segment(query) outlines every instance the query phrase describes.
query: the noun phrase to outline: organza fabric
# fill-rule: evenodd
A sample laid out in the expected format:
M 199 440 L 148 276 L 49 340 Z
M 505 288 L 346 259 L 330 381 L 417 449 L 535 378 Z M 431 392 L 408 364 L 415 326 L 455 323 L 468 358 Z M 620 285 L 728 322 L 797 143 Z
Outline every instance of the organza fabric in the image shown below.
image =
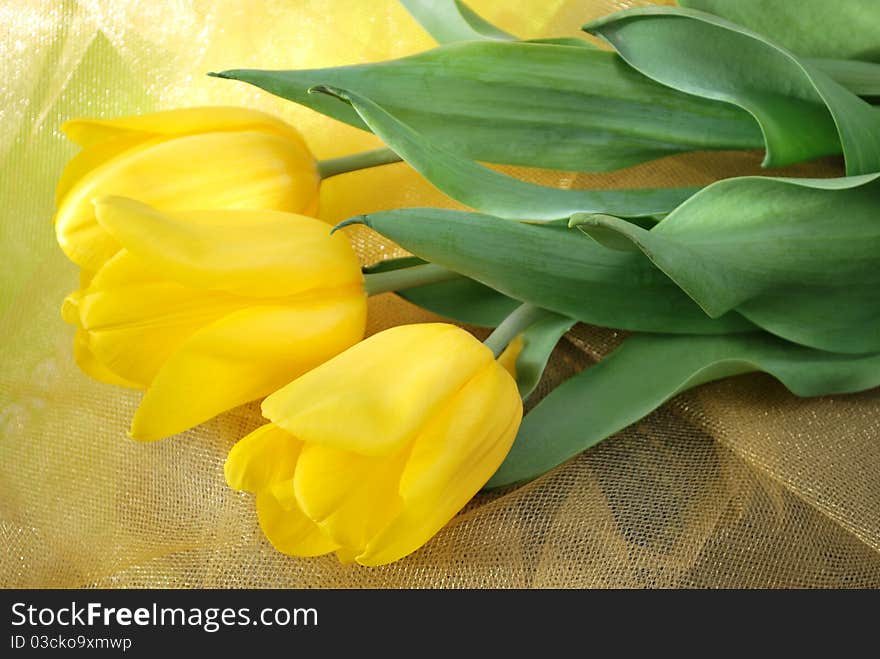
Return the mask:
M 306 68 L 379 60 L 419 52 L 434 43 L 394 0 L 298 0 L 186 2 L 121 0 L 45 1 L 0 1 L 0 263 L 0 548 L 1 587 L 880 587 L 880 392 L 799 400 L 769 377 L 754 374 L 707 385 L 680 396 L 652 415 L 529 485 L 503 492 L 480 495 L 421 551 L 384 568 L 343 567 L 332 556 L 298 560 L 273 551 L 257 526 L 252 497 L 226 487 L 222 467 L 229 446 L 262 422 L 257 404 L 249 404 L 170 440 L 140 445 L 124 435 L 141 394 L 90 381 L 74 367 L 73 330 L 60 319 L 60 301 L 78 285 L 76 271 L 55 245 L 51 222 L 55 181 L 75 149 L 57 129 L 62 120 L 78 116 L 111 116 L 202 104 L 240 104 L 275 113 L 300 128 L 317 157 L 329 158 L 377 146 L 376 138 L 244 85 L 205 77 L 204 72 L 229 68 Z M 406 206 L 453 206 L 403 163 L 330 179 L 322 187 L 321 216 L 331 222 L 365 211 Z M 758 152 L 678 156 L 602 176 L 518 171 L 542 183 L 579 187 L 623 187 L 705 184 L 719 178 L 760 172 Z M 575 35 L 582 22 L 640 2 L 607 0 L 548 0 L 530 3 L 472 0 L 474 9 L 519 36 Z M 558 347 L 535 398 L 605 354 L 623 338 L 614 331 L 578 326 Z M 371 301 L 368 333 L 401 323 L 436 319 L 386 294 Z M 400 254 L 399 249 L 364 229 L 350 232 L 365 263 Z M 786 169 L 785 175 L 841 175 L 841 162 L 832 160 Z

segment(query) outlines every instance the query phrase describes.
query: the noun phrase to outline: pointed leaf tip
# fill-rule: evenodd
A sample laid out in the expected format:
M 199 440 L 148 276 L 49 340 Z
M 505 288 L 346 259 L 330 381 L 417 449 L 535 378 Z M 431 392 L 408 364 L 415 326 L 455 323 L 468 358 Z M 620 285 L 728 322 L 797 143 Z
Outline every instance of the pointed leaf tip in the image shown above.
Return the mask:
M 339 230 L 348 226 L 358 224 L 362 224 L 368 227 L 371 227 L 371 223 L 366 215 L 358 215 L 339 222 L 332 228 L 330 233 L 332 235 Z
M 234 80 L 238 79 L 236 75 L 237 71 L 235 70 L 225 70 L 227 71 L 213 72 L 208 72 L 205 74 L 209 77 L 214 77 L 224 79 L 230 79 Z
M 600 223 L 600 218 L 610 217 L 606 214 L 588 213 L 575 213 L 569 217 L 567 228 L 575 228 L 583 226 L 598 226 Z
M 620 228 L 622 223 L 626 225 L 631 224 L 618 217 L 606 214 L 596 213 L 576 213 L 569 218 L 568 227 L 577 229 L 594 240 L 599 244 L 607 248 L 619 251 L 626 251 L 631 252 L 639 250 L 627 233 Z
M 311 94 L 318 93 L 324 94 L 335 97 L 346 102 L 350 103 L 351 101 L 349 93 L 347 91 L 340 88 L 324 84 L 312 85 L 307 89 L 307 93 Z

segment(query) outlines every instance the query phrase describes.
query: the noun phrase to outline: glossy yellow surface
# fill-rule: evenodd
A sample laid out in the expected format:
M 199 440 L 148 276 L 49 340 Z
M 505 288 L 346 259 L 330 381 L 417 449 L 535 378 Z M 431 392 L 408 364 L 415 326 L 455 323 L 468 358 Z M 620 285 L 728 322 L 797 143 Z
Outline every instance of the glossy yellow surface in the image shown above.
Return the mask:
M 66 134 L 84 148 L 65 168 L 56 191 L 57 211 L 55 222 L 57 241 L 69 258 L 84 268 L 95 270 L 119 250 L 119 243 L 98 223 L 92 203 L 104 194 L 135 198 L 163 210 L 204 209 L 268 209 L 313 215 L 317 213 L 319 179 L 314 159 L 296 130 L 266 113 L 240 108 L 203 108 L 184 109 L 116 119 L 74 119 L 61 126 Z
M 366 319 L 366 302 L 358 260 L 345 235 L 330 235 L 327 224 L 313 218 L 276 211 L 229 210 L 163 213 L 138 201 L 120 197 L 100 197 L 95 204 L 97 225 L 121 248 L 98 269 L 86 287 L 67 297 L 61 311 L 65 320 L 78 326 L 75 356 L 83 371 L 99 380 L 146 389 L 131 426 L 131 436 L 140 440 L 154 440 L 176 434 L 231 408 L 266 395 L 291 379 L 337 354 L 363 337 Z
M 524 341 L 521 334 L 515 337 L 498 357 L 498 361 L 511 375 L 515 380 L 517 376 L 516 362 L 524 347 Z
M 374 566 L 396 561 L 424 544 L 470 500 L 497 468 L 509 450 L 522 417 L 522 405 L 514 379 L 493 358 L 491 352 L 469 333 L 452 325 L 432 323 L 394 327 L 373 336 L 304 375 L 267 398 L 261 409 L 270 422 L 239 441 L 230 452 L 225 469 L 229 486 L 255 492 L 259 520 L 265 535 L 280 552 L 299 556 L 311 556 L 336 550 L 340 560 Z

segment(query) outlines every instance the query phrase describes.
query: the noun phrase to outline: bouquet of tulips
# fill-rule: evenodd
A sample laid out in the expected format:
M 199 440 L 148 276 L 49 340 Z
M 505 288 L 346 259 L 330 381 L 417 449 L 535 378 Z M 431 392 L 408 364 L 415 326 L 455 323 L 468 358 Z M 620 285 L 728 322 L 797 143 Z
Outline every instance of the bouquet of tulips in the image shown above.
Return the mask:
M 441 45 L 416 56 L 380 63 L 302 71 L 235 70 L 212 74 L 252 85 L 378 135 L 388 148 L 317 162 L 295 128 L 265 113 L 242 108 L 202 107 L 117 119 L 73 119 L 63 129 L 82 148 L 58 182 L 57 240 L 66 255 L 81 268 L 81 288 L 64 299 L 62 317 L 76 327 L 75 357 L 83 372 L 101 381 L 145 391 L 129 434 L 144 442 L 173 436 L 243 403 L 261 399 L 266 423 L 233 445 L 224 470 L 230 487 L 255 493 L 260 526 L 277 550 L 302 557 L 335 552 L 343 561 L 375 566 L 399 559 L 423 545 L 481 489 L 527 482 L 646 415 L 677 393 L 712 380 L 753 371 L 770 373 L 800 397 L 852 392 L 880 386 L 880 108 L 880 65 L 869 62 L 880 27 L 866 0 L 847 3 L 830 24 L 791 20 L 792 4 L 689 0 L 680 7 L 649 7 L 615 13 L 583 27 L 612 48 L 603 50 L 587 39 L 521 40 L 491 25 L 458 0 L 401 1 Z M 845 176 L 820 179 L 742 176 L 698 188 L 590 190 L 546 187 L 511 177 L 481 162 L 571 171 L 607 171 L 690 150 L 762 149 L 769 168 L 827 156 L 842 158 Z M 316 218 L 320 181 L 335 174 L 404 160 L 441 191 L 472 210 L 406 208 L 354 216 L 334 227 Z M 535 390 L 556 343 L 577 321 L 630 332 L 616 351 L 547 394 L 523 419 L 523 401 Z M 398 326 L 364 339 L 368 296 L 391 291 L 452 321 Z M 413 254 L 362 267 L 343 227 L 363 224 Z M 454 322 L 495 328 L 483 343 Z M 807 0 L 796 10 L 807 14 L 817 0 Z

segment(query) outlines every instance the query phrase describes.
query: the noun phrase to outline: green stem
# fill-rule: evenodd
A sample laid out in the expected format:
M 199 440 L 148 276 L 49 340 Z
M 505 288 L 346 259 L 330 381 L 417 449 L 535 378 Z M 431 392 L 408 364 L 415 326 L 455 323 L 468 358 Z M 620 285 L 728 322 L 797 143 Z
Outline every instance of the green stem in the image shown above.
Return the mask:
M 377 149 L 335 158 L 318 161 L 318 169 L 320 177 L 324 179 L 341 174 L 361 169 L 383 165 L 401 161 L 400 157 L 393 151 L 387 148 Z
M 364 286 L 368 296 L 376 295 L 381 293 L 398 291 L 450 280 L 459 277 L 458 273 L 434 264 L 429 263 L 385 272 L 372 273 L 364 275 Z
M 518 307 L 500 323 L 483 343 L 491 349 L 497 358 L 515 337 L 546 314 L 545 310 L 530 304 L 524 303 Z

